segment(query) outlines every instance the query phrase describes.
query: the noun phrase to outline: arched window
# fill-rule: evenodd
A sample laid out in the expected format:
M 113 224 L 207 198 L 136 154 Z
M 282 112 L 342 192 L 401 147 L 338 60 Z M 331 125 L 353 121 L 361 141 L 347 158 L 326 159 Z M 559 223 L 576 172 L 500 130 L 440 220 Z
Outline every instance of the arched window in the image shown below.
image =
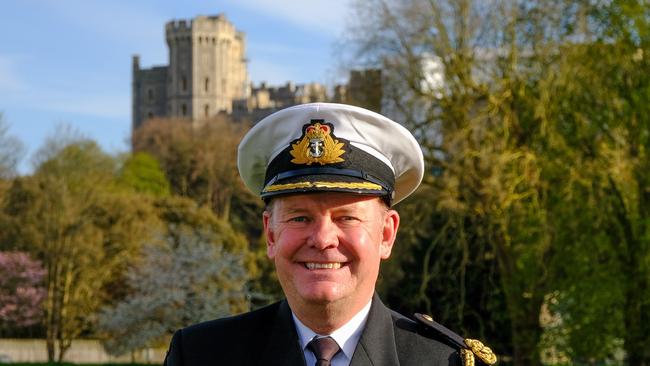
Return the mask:
M 204 111 L 206 119 L 208 116 L 209 118 L 209 105 L 206 104 L 204 107 Z
M 182 116 L 186 116 L 187 114 L 187 108 L 186 104 L 182 104 L 181 107 L 181 114 Z
M 154 97 L 154 93 L 152 89 L 150 87 L 147 91 L 149 101 L 153 101 Z
M 187 80 L 185 76 L 182 76 L 181 81 L 181 87 L 182 91 L 186 91 L 187 89 Z
M 209 78 L 206 77 L 205 80 L 205 92 L 208 92 L 209 90 Z

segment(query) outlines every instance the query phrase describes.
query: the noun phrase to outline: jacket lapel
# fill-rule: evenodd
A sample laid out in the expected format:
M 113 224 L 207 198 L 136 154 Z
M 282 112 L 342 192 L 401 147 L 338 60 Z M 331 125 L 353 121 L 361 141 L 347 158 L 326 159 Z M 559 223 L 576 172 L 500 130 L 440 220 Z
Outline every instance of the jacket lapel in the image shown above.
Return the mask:
M 400 364 L 398 359 L 392 318 L 390 312 L 384 305 L 375 293 L 365 327 L 351 361 L 350 366 L 395 366 Z
M 305 366 L 304 354 L 301 348 L 288 304 L 285 300 L 280 303 L 278 311 L 274 319 L 272 319 L 273 323 L 269 332 L 267 345 L 261 353 L 260 362 L 261 365 L 270 365 Z

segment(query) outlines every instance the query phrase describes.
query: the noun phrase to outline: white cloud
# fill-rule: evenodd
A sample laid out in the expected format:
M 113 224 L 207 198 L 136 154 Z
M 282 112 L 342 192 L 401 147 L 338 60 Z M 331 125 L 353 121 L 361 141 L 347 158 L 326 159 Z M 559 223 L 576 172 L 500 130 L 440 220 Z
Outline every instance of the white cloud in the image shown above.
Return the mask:
M 230 0 L 235 6 L 239 6 L 255 12 L 267 14 L 277 18 L 284 19 L 302 28 L 313 30 L 333 36 L 339 36 L 343 31 L 348 14 L 351 2 L 350 0 L 310 0 L 306 1 L 284 0 Z

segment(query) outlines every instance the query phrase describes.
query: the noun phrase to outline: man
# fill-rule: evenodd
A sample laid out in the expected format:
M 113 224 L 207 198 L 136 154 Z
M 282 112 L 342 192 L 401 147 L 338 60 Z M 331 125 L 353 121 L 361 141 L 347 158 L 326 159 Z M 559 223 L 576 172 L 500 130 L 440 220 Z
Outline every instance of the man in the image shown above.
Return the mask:
M 400 221 L 399 213 L 390 207 L 412 193 L 420 184 L 424 170 L 423 156 L 418 143 L 404 127 L 376 113 L 360 108 L 341 104 L 313 103 L 284 109 L 262 120 L 249 131 L 239 146 L 238 167 L 245 184 L 266 202 L 263 220 L 268 256 L 274 263 L 286 300 L 249 313 L 195 325 L 175 332 L 165 365 L 330 365 L 334 366 L 387 365 L 469 365 L 496 362 L 492 352 L 477 341 L 464 339 L 436 323 L 428 316 L 417 315 L 414 321 L 386 308 L 374 291 L 381 261 L 390 257 Z

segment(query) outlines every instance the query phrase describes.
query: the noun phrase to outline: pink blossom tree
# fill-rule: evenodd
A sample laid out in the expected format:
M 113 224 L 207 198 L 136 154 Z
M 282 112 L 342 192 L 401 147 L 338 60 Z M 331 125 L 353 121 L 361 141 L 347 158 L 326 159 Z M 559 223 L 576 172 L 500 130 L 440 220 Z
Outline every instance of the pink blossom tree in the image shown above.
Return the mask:
M 23 327 L 33 325 L 41 321 L 43 313 L 42 303 L 46 296 L 46 290 L 43 286 L 43 282 L 46 272 L 39 261 L 32 259 L 26 252 L 0 252 L 0 325 Z

